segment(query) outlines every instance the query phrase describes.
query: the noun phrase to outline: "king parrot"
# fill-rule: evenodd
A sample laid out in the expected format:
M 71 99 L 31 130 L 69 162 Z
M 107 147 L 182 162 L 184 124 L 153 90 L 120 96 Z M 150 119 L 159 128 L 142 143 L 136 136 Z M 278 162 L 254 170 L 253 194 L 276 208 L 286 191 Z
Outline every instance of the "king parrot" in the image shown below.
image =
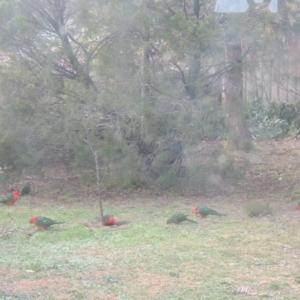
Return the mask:
M 300 199 L 297 199 L 295 202 L 295 208 L 298 210 L 300 210 Z
M 167 221 L 167 224 L 174 223 L 174 224 L 178 224 L 184 221 L 188 221 L 193 223 L 197 223 L 196 221 L 188 219 L 187 216 L 181 213 L 175 213 L 177 214 L 173 214 Z
M 50 226 L 56 224 L 62 224 L 66 222 L 62 222 L 50 219 L 50 218 L 40 216 L 38 217 L 33 216 L 29 219 L 29 223 L 33 224 L 37 226 L 38 230 L 42 230 L 46 229 Z
M 223 216 L 227 216 L 224 214 L 218 213 L 218 212 L 212 209 L 205 206 L 199 206 L 197 207 L 196 207 L 192 209 L 192 213 L 196 214 L 200 214 L 201 217 L 204 218 L 208 216 L 208 215 Z
M 31 189 L 30 183 L 26 183 L 28 184 L 24 186 L 21 191 L 21 196 L 23 196 L 30 193 Z
M 11 205 L 15 203 L 18 199 L 19 195 L 19 191 L 17 190 L 13 190 L 11 194 L 12 195 L 7 196 L 1 200 L 0 199 L 0 203 L 6 204 L 7 205 Z
M 102 224 L 106 226 L 108 226 L 115 225 L 116 223 L 116 218 L 112 215 L 105 215 L 103 216 L 103 220 Z

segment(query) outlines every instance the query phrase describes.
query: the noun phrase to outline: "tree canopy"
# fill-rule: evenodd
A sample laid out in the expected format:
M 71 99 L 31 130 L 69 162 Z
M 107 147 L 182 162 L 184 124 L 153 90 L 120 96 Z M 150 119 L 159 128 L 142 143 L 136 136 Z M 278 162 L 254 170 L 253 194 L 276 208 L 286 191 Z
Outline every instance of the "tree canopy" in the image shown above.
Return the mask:
M 66 163 L 76 167 L 91 167 L 94 161 L 89 145 L 97 149 L 101 168 L 108 169 L 115 185 L 125 186 L 157 183 L 167 185 L 181 174 L 188 175 L 182 166 L 185 150 L 205 139 L 226 139 L 232 148 L 250 150 L 241 140 L 251 143 L 251 134 L 247 122 L 246 104 L 253 101 L 265 104 L 276 98 L 280 102 L 284 97 L 298 100 L 298 42 L 299 22 L 297 1 L 282 1 L 278 7 L 278 13 L 272 13 L 268 7 L 270 1 L 259 3 L 250 2 L 248 10 L 240 14 L 215 12 L 215 2 L 167 0 L 154 1 L 98 0 L 0 0 L 0 43 L 1 47 L 0 78 L 1 127 L 0 140 L 0 165 L 21 169 L 47 163 Z

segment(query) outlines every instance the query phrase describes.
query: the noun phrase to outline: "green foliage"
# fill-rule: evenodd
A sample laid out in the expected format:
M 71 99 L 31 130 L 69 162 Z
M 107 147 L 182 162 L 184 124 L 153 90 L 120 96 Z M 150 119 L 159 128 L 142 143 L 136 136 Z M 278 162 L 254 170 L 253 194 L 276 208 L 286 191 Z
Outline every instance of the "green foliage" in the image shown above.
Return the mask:
M 213 98 L 209 98 L 197 103 L 185 103 L 182 108 L 182 111 L 179 112 L 176 121 L 177 121 L 177 125 L 182 133 L 183 138 L 187 140 L 191 144 L 197 143 L 202 140 L 213 140 L 220 139 L 224 138 L 226 132 L 224 113 L 222 106 L 220 106 L 217 100 Z
M 174 187 L 178 185 L 182 179 L 182 174 L 183 168 L 179 166 L 173 166 L 168 164 L 166 160 L 165 160 L 161 158 L 166 156 L 162 155 L 152 163 L 151 168 L 150 174 L 152 175 L 152 182 L 153 182 L 157 185 L 164 188 Z
M 23 141 L 15 137 L 3 137 L 0 141 L 0 165 L 3 169 L 5 167 L 11 168 L 14 170 L 21 170 L 25 167 L 30 165 L 31 163 L 31 157 L 28 153 L 28 149 Z
M 256 202 L 258 203 L 251 203 L 247 205 L 246 210 L 247 215 L 252 218 L 253 217 L 258 217 L 268 215 L 272 213 L 272 209 L 270 205 L 266 203 Z
M 144 182 L 139 171 L 140 165 L 140 159 L 136 152 L 126 153 L 123 158 L 119 160 L 114 163 L 110 164 L 109 175 L 109 183 L 114 187 L 121 190 L 124 189 L 131 190 L 141 186 Z
M 0 82 L 0 124 L 3 134 L 0 141 L 0 164 L 13 164 L 17 167 L 64 163 L 76 169 L 82 168 L 82 181 L 91 184 L 95 179 L 91 174 L 95 167 L 94 157 L 87 141 L 91 142 L 98 155 L 101 173 L 107 172 L 107 186 L 130 189 L 146 184 L 167 187 L 178 186 L 188 178 L 193 181 L 194 170 L 184 165 L 183 154 L 187 153 L 186 149 L 202 140 L 222 139 L 226 136 L 225 116 L 219 99 L 222 86 L 220 78 L 224 71 L 223 45 L 220 41 L 222 28 L 216 20 L 212 5 L 201 4 L 198 18 L 191 1 L 185 3 L 184 8 L 179 1 L 88 1 L 77 0 L 61 9 L 56 6 L 64 2 L 42 1 L 33 2 L 12 0 L 1 0 L 0 5 L 0 36 L 1 46 L 10 57 L 1 65 Z M 277 137 L 286 134 L 286 124 L 292 125 L 292 108 L 286 105 L 277 111 L 280 121 L 270 112 L 259 112 L 252 119 L 253 135 L 260 139 Z M 235 179 L 240 172 L 232 160 L 226 158 L 226 163 L 201 164 L 204 173 L 211 169 L 215 177 Z M 247 29 L 237 27 L 243 17 L 234 16 L 230 23 L 232 31 L 241 36 Z M 182 145 L 179 152 L 175 145 L 178 140 Z M 197 169 L 198 164 L 190 167 Z
M 165 6 L 157 2 L 153 8 L 161 18 L 155 19 L 148 9 L 149 3 L 132 4 L 118 1 L 98 2 L 89 1 L 90 10 L 86 9 L 86 3 L 76 1 L 77 10 L 72 10 L 68 5 L 65 10 L 57 11 L 50 1 L 44 4 L 36 3 L 29 8 L 24 1 L 20 7 L 18 1 L 2 1 L 0 10 L 9 26 L 2 26 L 1 38 L 5 39 L 10 34 L 16 38 L 7 41 L 8 45 L 14 47 L 21 45 L 22 57 L 18 54 L 2 70 L 0 82 L 4 92 L 0 99 L 5 105 L 2 114 L 7 117 L 0 119 L 8 135 L 14 136 L 18 131 L 21 143 L 28 148 L 13 154 L 10 160 L 21 166 L 19 155 L 31 154 L 40 164 L 67 163 L 74 168 L 84 168 L 82 180 L 88 183 L 95 180 L 86 169 L 94 169 L 94 158 L 86 142 L 89 138 L 97 152 L 101 170 L 107 170 L 107 185 L 122 188 L 131 188 L 145 184 L 156 184 L 164 186 L 176 185 L 181 176 L 180 167 L 183 151 L 174 154 L 174 148 L 166 149 L 156 147 L 158 143 L 173 143 L 176 137 L 195 143 L 198 139 L 219 137 L 223 129 L 221 110 L 211 103 L 200 105 L 201 101 L 193 104 L 176 100 L 180 89 L 174 88 L 172 81 L 173 75 L 166 81 L 162 80 L 165 75 L 159 62 L 148 66 L 150 84 L 156 85 L 166 96 L 159 98 L 153 93 L 154 101 L 150 103 L 141 96 L 141 86 L 145 83 L 137 75 L 144 62 L 143 53 L 144 42 L 134 39 L 128 44 L 128 36 L 138 28 L 143 33 L 150 32 L 158 25 L 161 29 L 148 42 L 173 55 L 172 50 L 180 51 L 181 59 L 189 63 L 184 53 L 192 50 L 200 54 L 210 48 L 218 36 L 218 27 L 212 27 L 214 20 L 213 15 L 200 22 L 193 16 L 188 20 L 182 11 L 166 18 Z M 39 13 L 45 9 L 57 22 L 57 13 L 71 14 L 74 25 L 69 49 L 61 40 L 61 36 L 48 29 L 53 26 Z M 170 99 L 178 104 L 181 109 L 170 114 Z M 105 40 L 111 33 L 111 38 L 106 46 L 99 47 L 99 39 Z M 79 59 L 79 65 L 74 64 L 75 60 L 69 58 L 72 53 Z M 109 13 L 116 8 L 120 12 L 117 18 Z M 90 76 L 89 83 L 82 77 L 84 73 Z
M 187 163 L 186 176 L 182 183 L 183 188 L 188 190 L 199 189 L 205 192 L 216 192 L 222 188 L 223 183 L 229 184 L 236 183 L 244 178 L 247 167 L 247 163 L 238 163 L 234 158 L 234 156 L 229 155 L 220 149 L 211 147 L 209 147 L 201 151 L 192 153 L 189 155 Z
M 81 143 L 76 143 L 73 150 L 74 152 L 74 156 L 72 160 L 72 166 L 75 168 L 79 168 L 83 167 L 88 168 L 93 168 L 95 163 L 94 158 L 91 152 L 86 145 L 84 145 Z
M 276 138 L 281 138 L 287 135 L 291 129 L 293 129 L 298 117 L 296 107 L 292 104 L 281 103 L 273 102 L 266 106 L 257 102 L 253 102 L 249 104 L 247 114 L 248 118 L 249 128 L 252 134 L 256 139 L 261 140 L 268 140 Z

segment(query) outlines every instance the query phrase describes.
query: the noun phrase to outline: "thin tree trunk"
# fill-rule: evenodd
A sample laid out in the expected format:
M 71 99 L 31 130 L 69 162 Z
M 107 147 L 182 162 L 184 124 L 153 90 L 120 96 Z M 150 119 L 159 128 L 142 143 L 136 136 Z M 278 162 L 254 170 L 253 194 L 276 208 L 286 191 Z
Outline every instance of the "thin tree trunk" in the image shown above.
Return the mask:
M 246 121 L 243 106 L 243 75 L 242 52 L 241 42 L 238 38 L 234 39 L 231 38 L 226 40 L 225 46 L 226 48 L 226 60 L 230 67 L 228 71 L 225 75 L 225 108 L 227 115 L 226 123 L 228 130 L 226 149 L 229 150 L 240 150 L 249 151 L 251 147 L 250 134 Z
M 273 61 L 271 58 L 270 65 L 270 72 L 269 87 L 269 97 L 270 101 L 268 102 L 272 101 L 272 95 L 273 79 Z
M 103 208 L 101 196 L 100 183 L 99 169 L 98 160 L 98 156 L 97 151 L 94 151 L 93 154 L 94 154 L 95 164 L 96 172 L 97 184 L 97 188 L 99 203 L 99 207 L 100 211 L 101 221 L 103 221 Z
M 194 0 L 193 3 L 193 15 L 197 17 L 198 20 L 199 18 L 200 4 L 199 0 Z
M 289 102 L 289 97 L 290 81 L 290 74 L 289 61 L 290 57 L 288 57 L 287 60 L 286 71 L 287 77 L 286 81 L 287 79 L 286 88 L 286 101 Z
M 190 70 L 188 76 L 188 81 L 186 85 L 186 88 L 187 96 L 192 99 L 195 99 L 197 96 L 199 88 L 199 82 L 201 63 L 201 57 L 199 51 L 196 50 L 194 53 L 190 55 L 190 63 L 189 61 L 190 66 Z M 193 16 L 195 16 L 198 20 L 199 18 L 200 4 L 200 0 L 194 0 L 193 3 Z
M 264 82 L 265 78 L 264 71 L 264 57 L 262 53 L 261 60 L 261 83 L 260 87 L 261 95 L 261 103 L 264 103 L 264 86 L 265 86 Z

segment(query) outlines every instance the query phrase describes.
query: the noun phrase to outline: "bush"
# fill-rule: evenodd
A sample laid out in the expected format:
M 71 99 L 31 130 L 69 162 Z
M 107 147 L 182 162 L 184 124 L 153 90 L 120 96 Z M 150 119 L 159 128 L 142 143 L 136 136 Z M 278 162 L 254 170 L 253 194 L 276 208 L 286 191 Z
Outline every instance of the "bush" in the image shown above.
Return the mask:
M 29 165 L 30 165 L 30 157 L 28 153 L 28 150 L 25 144 L 20 140 L 16 138 L 12 137 L 5 137 L 0 140 L 0 165 L 2 168 L 7 167 L 12 169 L 13 170 L 21 170 Z
M 249 103 L 249 105 L 246 113 L 249 125 L 249 129 L 253 137 L 258 140 L 270 140 L 276 138 L 281 138 L 287 135 L 293 127 L 293 125 L 297 118 L 297 110 L 293 104 L 279 103 L 273 102 L 268 106 L 264 106 L 263 104 L 255 102 Z
M 209 192 L 218 193 L 226 186 L 237 182 L 243 179 L 247 165 L 246 163 L 238 163 L 232 155 L 228 155 L 220 144 L 206 147 L 200 150 L 188 153 L 186 156 L 186 172 L 185 179 L 182 184 L 186 190 L 200 190 L 204 192 Z
M 272 213 L 272 209 L 269 204 L 263 203 L 257 202 L 259 203 L 253 203 L 249 204 L 246 208 L 246 212 L 249 217 L 258 217 L 270 214 Z

